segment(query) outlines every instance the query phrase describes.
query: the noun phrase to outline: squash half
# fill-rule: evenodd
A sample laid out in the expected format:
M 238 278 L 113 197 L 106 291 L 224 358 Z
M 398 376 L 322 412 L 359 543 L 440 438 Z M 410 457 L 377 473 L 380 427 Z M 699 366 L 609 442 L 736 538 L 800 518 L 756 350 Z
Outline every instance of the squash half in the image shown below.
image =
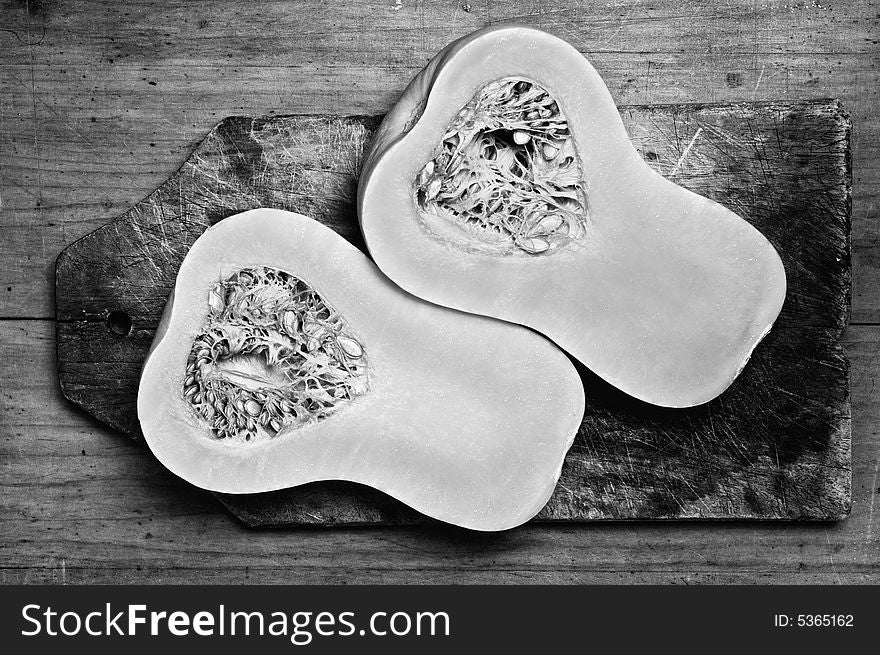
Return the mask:
M 542 31 L 524 26 L 506 25 L 484 29 L 458 40 L 439 53 L 413 81 L 381 125 L 366 156 L 359 187 L 359 218 L 368 249 L 381 270 L 405 290 L 437 304 L 525 325 L 543 333 L 609 383 L 639 399 L 661 406 L 688 407 L 712 400 L 731 384 L 780 313 L 787 285 L 782 262 L 771 244 L 745 220 L 717 203 L 682 188 L 657 174 L 643 161 L 631 143 L 607 87 L 590 63 L 569 43 Z M 470 238 L 448 222 L 440 233 L 429 226 L 418 198 L 432 197 L 440 186 L 430 187 L 439 144 L 448 145 L 452 128 L 473 118 L 465 110 L 490 91 L 498 95 L 498 83 L 511 79 L 527 81 L 521 88 L 545 90 L 557 104 L 580 162 L 578 175 L 586 206 L 581 233 L 550 250 L 545 239 L 518 238 L 519 250 L 500 254 L 460 245 Z M 514 132 L 504 150 L 530 138 Z
M 254 493 L 280 489 L 320 480 L 348 480 L 377 488 L 432 518 L 477 530 L 505 530 L 528 520 L 543 507 L 555 487 L 565 455 L 580 424 L 584 409 L 583 386 L 570 360 L 548 340 L 529 330 L 499 321 L 438 307 L 409 295 L 388 280 L 365 255 L 327 227 L 307 217 L 279 210 L 257 209 L 230 217 L 207 230 L 195 243 L 184 260 L 143 370 L 138 395 L 138 414 L 145 439 L 156 457 L 172 472 L 199 487 L 224 493 Z M 194 357 L 209 357 L 192 344 L 219 313 L 212 290 L 220 282 L 260 268 L 285 272 L 313 288 L 344 323 L 339 341 L 347 353 L 359 359 L 367 381 L 352 397 L 312 421 L 287 422 L 270 436 L 261 426 L 253 432 L 261 437 L 248 442 L 215 432 L 184 395 Z M 235 303 L 251 318 L 278 298 L 265 290 L 245 302 L 231 291 L 222 302 Z M 292 334 L 303 323 L 285 314 L 287 328 Z M 243 406 L 267 395 L 255 390 Z M 313 355 L 321 352 L 315 343 L 308 344 Z

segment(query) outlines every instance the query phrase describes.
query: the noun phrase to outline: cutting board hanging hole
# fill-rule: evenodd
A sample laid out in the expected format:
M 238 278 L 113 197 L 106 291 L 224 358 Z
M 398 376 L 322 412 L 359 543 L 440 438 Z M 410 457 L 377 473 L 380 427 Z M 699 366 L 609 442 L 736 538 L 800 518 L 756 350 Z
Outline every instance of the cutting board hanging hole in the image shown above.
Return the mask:
M 125 311 L 119 310 L 114 310 L 109 313 L 106 320 L 107 327 L 112 334 L 121 337 L 125 337 L 131 332 L 132 324 L 131 318 Z

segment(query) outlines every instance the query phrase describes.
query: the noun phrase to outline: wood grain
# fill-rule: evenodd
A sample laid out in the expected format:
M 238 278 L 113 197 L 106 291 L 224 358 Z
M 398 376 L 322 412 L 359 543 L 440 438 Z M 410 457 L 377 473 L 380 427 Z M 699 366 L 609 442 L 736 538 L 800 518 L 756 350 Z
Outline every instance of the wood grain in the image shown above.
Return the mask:
M 215 498 L 175 478 L 136 443 L 107 428 L 62 399 L 56 380 L 53 325 L 45 321 L 0 322 L 0 337 L 7 365 L 0 400 L 2 422 L 0 473 L 3 496 L 0 513 L 5 532 L 0 542 L 0 582 L 122 582 L 359 583 L 366 582 L 441 583 L 505 582 L 510 583 L 755 583 L 879 583 L 880 536 L 872 503 L 877 504 L 877 463 L 880 459 L 880 387 L 877 383 L 880 346 L 880 327 L 856 326 L 848 328 L 843 342 L 852 360 L 854 511 L 847 520 L 835 523 L 699 522 L 559 524 L 531 524 L 500 534 L 477 534 L 441 525 L 356 528 L 248 529 L 218 508 Z
M 622 118 L 644 158 L 668 177 L 733 209 L 761 230 L 779 250 L 788 275 L 787 302 L 780 318 L 736 383 L 717 400 L 695 409 L 668 411 L 631 399 L 581 368 L 588 403 L 584 420 L 566 461 L 556 491 L 537 519 L 558 521 L 632 518 L 735 518 L 836 519 L 845 516 L 850 506 L 850 418 L 846 357 L 837 343 L 849 312 L 850 120 L 835 101 L 824 102 L 622 108 Z M 140 368 L 183 256 L 201 232 L 224 217 L 254 207 L 276 207 L 311 215 L 363 249 L 354 203 L 362 153 L 379 118 L 296 117 L 224 118 L 169 181 L 123 216 L 65 249 L 58 259 L 56 278 L 59 377 L 64 395 L 110 425 L 139 437 L 135 406 Z M 226 506 L 249 525 L 406 523 L 424 520 L 387 496 L 334 481 L 266 494 L 220 496 Z M 134 333 L 120 337 L 107 323 L 114 311 L 130 317 Z
M 394 103 L 407 82 L 449 41 L 488 23 L 517 18 L 567 38 L 595 64 L 619 104 L 793 100 L 834 97 L 841 100 L 854 119 L 854 268 L 857 272 L 852 318 L 860 322 L 880 322 L 880 289 L 872 256 L 880 238 L 876 220 L 880 195 L 880 116 L 875 109 L 880 91 L 880 8 L 876 0 L 852 3 L 733 0 L 719 4 L 685 0 L 597 3 L 554 0 L 404 2 L 396 11 L 394 0 L 302 0 L 293 7 L 283 0 L 248 3 L 232 0 L 203 3 L 98 0 L 85 5 L 68 0 L 1 0 L 0 67 L 0 168 L 2 191 L 0 258 L 15 261 L 0 281 L 0 317 L 52 317 L 52 257 L 75 240 L 121 214 L 165 181 L 215 123 L 226 116 L 281 114 L 383 114 Z
M 0 331 L 5 370 L 0 374 L 0 485 L 2 489 L 0 559 L 4 582 L 171 582 L 396 582 L 880 582 L 878 407 L 876 387 L 880 342 L 865 323 L 880 323 L 880 114 L 876 110 L 880 81 L 880 5 L 874 0 L 851 3 L 733 0 L 719 4 L 685 0 L 591 3 L 570 0 L 437 2 L 377 0 L 242 3 L 232 0 L 207 3 L 99 2 L 0 0 Z M 167 179 L 217 121 L 231 114 L 311 113 L 378 114 L 388 110 L 406 83 L 445 42 L 489 23 L 516 17 L 566 37 L 592 60 L 620 104 L 840 98 L 853 118 L 853 323 L 844 342 L 852 363 L 853 441 L 853 510 L 848 520 L 832 525 L 681 523 L 571 526 L 533 525 L 490 541 L 421 528 L 247 532 L 217 510 L 213 499 L 190 490 L 144 458 L 142 451 L 67 404 L 58 391 L 53 361 L 54 259 L 64 247 L 127 210 Z

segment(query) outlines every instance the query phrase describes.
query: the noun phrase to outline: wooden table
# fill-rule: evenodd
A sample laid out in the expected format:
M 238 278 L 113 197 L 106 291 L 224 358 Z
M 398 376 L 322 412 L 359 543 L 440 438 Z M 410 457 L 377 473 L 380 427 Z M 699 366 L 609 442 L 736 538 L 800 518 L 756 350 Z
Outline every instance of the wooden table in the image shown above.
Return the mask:
M 627 583 L 764 582 L 795 583 L 880 582 L 880 368 L 880 117 L 876 111 L 880 77 L 880 3 L 751 2 L 701 3 L 689 0 L 615 3 L 447 1 L 309 2 L 68 2 L 64 0 L 0 0 L 0 339 L 4 366 L 0 376 L 0 582 L 21 582 L 536 582 Z M 167 178 L 218 119 L 231 114 L 313 113 L 368 114 L 385 112 L 414 73 L 449 40 L 485 24 L 516 17 L 567 38 L 593 61 L 619 103 L 715 102 L 832 97 L 841 99 L 853 118 L 853 311 L 845 342 L 852 364 L 853 446 L 853 510 L 848 520 L 825 524 L 619 523 L 580 525 L 530 525 L 504 534 L 480 535 L 442 527 L 250 531 L 228 516 L 212 497 L 174 478 L 134 443 L 97 423 L 61 398 L 55 372 L 52 274 L 55 257 L 69 243 L 125 211 Z

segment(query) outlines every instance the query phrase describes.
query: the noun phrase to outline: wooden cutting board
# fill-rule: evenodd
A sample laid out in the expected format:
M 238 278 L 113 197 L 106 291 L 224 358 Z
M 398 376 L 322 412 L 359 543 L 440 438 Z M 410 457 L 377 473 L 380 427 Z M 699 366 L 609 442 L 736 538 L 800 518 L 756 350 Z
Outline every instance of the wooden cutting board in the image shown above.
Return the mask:
M 619 111 L 642 157 L 665 176 L 736 211 L 763 232 L 782 255 L 790 287 L 781 317 L 734 385 L 719 398 L 701 407 L 679 410 L 657 408 L 629 398 L 581 368 L 588 403 L 583 425 L 566 460 L 556 491 L 538 520 L 733 518 L 837 520 L 848 513 L 850 505 L 850 414 L 847 359 L 838 339 L 848 320 L 850 296 L 850 120 L 837 101 L 727 105 L 632 106 Z M 364 250 L 353 205 L 362 153 L 380 117 L 289 116 L 256 118 L 239 116 L 221 120 L 170 180 L 124 215 L 67 247 L 56 260 L 56 297 L 58 370 L 63 394 L 97 418 L 133 438 L 140 438 L 135 408 L 139 371 L 179 266 L 190 245 L 209 226 L 230 215 L 256 207 L 277 207 L 313 216 Z M 276 492 L 243 496 L 217 495 L 227 508 L 248 525 L 407 523 L 427 520 L 386 495 L 352 483 L 327 482 Z

